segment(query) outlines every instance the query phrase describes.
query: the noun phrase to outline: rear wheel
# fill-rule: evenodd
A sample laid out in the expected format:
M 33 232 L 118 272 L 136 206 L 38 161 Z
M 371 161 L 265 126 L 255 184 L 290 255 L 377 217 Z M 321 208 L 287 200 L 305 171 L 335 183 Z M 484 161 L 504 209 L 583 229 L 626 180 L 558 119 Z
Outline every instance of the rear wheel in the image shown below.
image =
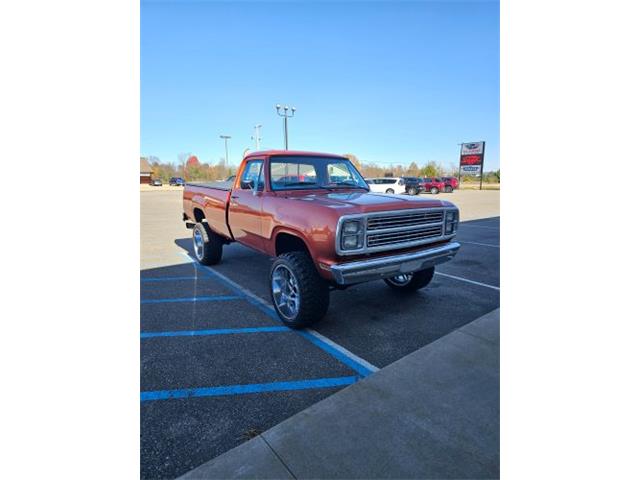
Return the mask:
M 445 192 L 447 193 L 451 193 L 453 190 L 452 186 L 445 186 Z
M 304 328 L 323 318 L 329 308 L 329 285 L 319 275 L 312 260 L 306 252 L 290 252 L 279 255 L 273 264 L 270 273 L 272 302 L 275 309 L 282 322 L 287 326 L 293 328 Z
M 399 275 L 385 279 L 384 280 L 387 285 L 393 289 L 398 291 L 409 292 L 415 291 L 428 285 L 434 276 L 435 270 L 435 266 L 428 269 L 406 274 Z
M 417 193 L 418 193 L 416 188 L 415 187 L 411 187 L 408 189 L 408 193 L 411 195 L 417 195 Z
M 193 228 L 193 246 L 195 256 L 199 263 L 205 265 L 211 265 L 219 263 L 222 257 L 222 251 L 223 243 L 222 238 L 210 229 L 206 223 L 197 223 Z
M 431 187 L 430 192 L 432 194 L 437 194 L 439 193 L 439 189 L 436 187 Z
M 393 189 L 389 188 L 390 189 L 387 189 L 385 193 L 389 194 L 393 194 L 395 193 Z

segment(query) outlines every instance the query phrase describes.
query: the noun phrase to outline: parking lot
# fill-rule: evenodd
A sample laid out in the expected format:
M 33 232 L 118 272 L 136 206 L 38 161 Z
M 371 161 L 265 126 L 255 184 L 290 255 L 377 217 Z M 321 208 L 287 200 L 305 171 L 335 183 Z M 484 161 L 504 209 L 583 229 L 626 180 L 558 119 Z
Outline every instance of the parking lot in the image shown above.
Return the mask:
M 309 406 L 499 306 L 499 192 L 458 191 L 440 196 L 460 206 L 462 222 L 457 236 L 463 247 L 453 261 L 437 267 L 432 284 L 414 295 L 398 295 L 380 281 L 359 285 L 344 291 L 333 291 L 328 316 L 311 330 L 296 332 L 283 327 L 270 305 L 268 286 L 269 258 L 235 244 L 225 247 L 222 264 L 205 268 L 192 261 L 190 233 L 181 221 L 181 191 L 141 191 L 141 474 L 143 478 L 173 478 L 226 451 Z

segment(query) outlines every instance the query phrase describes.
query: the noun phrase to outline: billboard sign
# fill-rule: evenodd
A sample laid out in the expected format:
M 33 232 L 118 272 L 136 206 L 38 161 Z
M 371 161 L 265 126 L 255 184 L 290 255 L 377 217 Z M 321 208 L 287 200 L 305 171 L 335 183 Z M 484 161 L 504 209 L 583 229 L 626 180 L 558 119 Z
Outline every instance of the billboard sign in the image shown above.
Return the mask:
M 482 173 L 483 167 L 484 153 L 485 141 L 480 142 L 461 143 L 460 160 L 460 175 L 478 175 Z

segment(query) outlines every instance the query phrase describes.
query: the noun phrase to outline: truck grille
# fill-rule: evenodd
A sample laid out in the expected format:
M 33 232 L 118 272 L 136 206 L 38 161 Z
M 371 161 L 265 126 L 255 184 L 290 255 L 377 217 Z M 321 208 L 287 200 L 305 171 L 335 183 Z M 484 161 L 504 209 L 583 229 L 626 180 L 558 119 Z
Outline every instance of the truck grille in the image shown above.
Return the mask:
M 442 223 L 444 213 L 441 211 L 426 211 L 410 213 L 405 213 L 393 215 L 377 216 L 372 216 L 367 219 L 367 230 L 370 231 L 400 227 L 407 227 L 438 223 Z
M 396 231 L 384 233 L 367 234 L 367 247 L 376 247 L 399 244 L 407 242 L 413 242 L 438 237 L 442 236 L 443 225 L 437 225 L 433 226 L 429 226 L 416 229 Z

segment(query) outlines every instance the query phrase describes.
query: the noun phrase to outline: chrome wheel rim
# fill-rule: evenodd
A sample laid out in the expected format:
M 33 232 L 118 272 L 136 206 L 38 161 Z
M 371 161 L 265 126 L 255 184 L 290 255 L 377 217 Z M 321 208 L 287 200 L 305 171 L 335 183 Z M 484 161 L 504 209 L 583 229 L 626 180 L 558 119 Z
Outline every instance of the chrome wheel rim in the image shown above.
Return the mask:
M 435 194 L 439 191 L 435 188 L 432 188 L 431 191 L 432 194 Z
M 281 315 L 288 319 L 292 319 L 296 317 L 298 313 L 300 305 L 300 295 L 299 286 L 296 278 L 292 271 L 285 265 L 278 265 L 274 270 L 272 274 L 272 295 L 276 308 Z
M 199 260 L 203 259 L 204 249 L 204 240 L 202 234 L 199 229 L 195 228 L 193 230 L 193 239 L 194 251 L 197 258 Z
M 399 286 L 404 286 L 408 284 L 411 280 L 413 276 L 413 274 L 409 273 L 407 274 L 403 274 L 388 278 L 388 281 L 393 284 Z

